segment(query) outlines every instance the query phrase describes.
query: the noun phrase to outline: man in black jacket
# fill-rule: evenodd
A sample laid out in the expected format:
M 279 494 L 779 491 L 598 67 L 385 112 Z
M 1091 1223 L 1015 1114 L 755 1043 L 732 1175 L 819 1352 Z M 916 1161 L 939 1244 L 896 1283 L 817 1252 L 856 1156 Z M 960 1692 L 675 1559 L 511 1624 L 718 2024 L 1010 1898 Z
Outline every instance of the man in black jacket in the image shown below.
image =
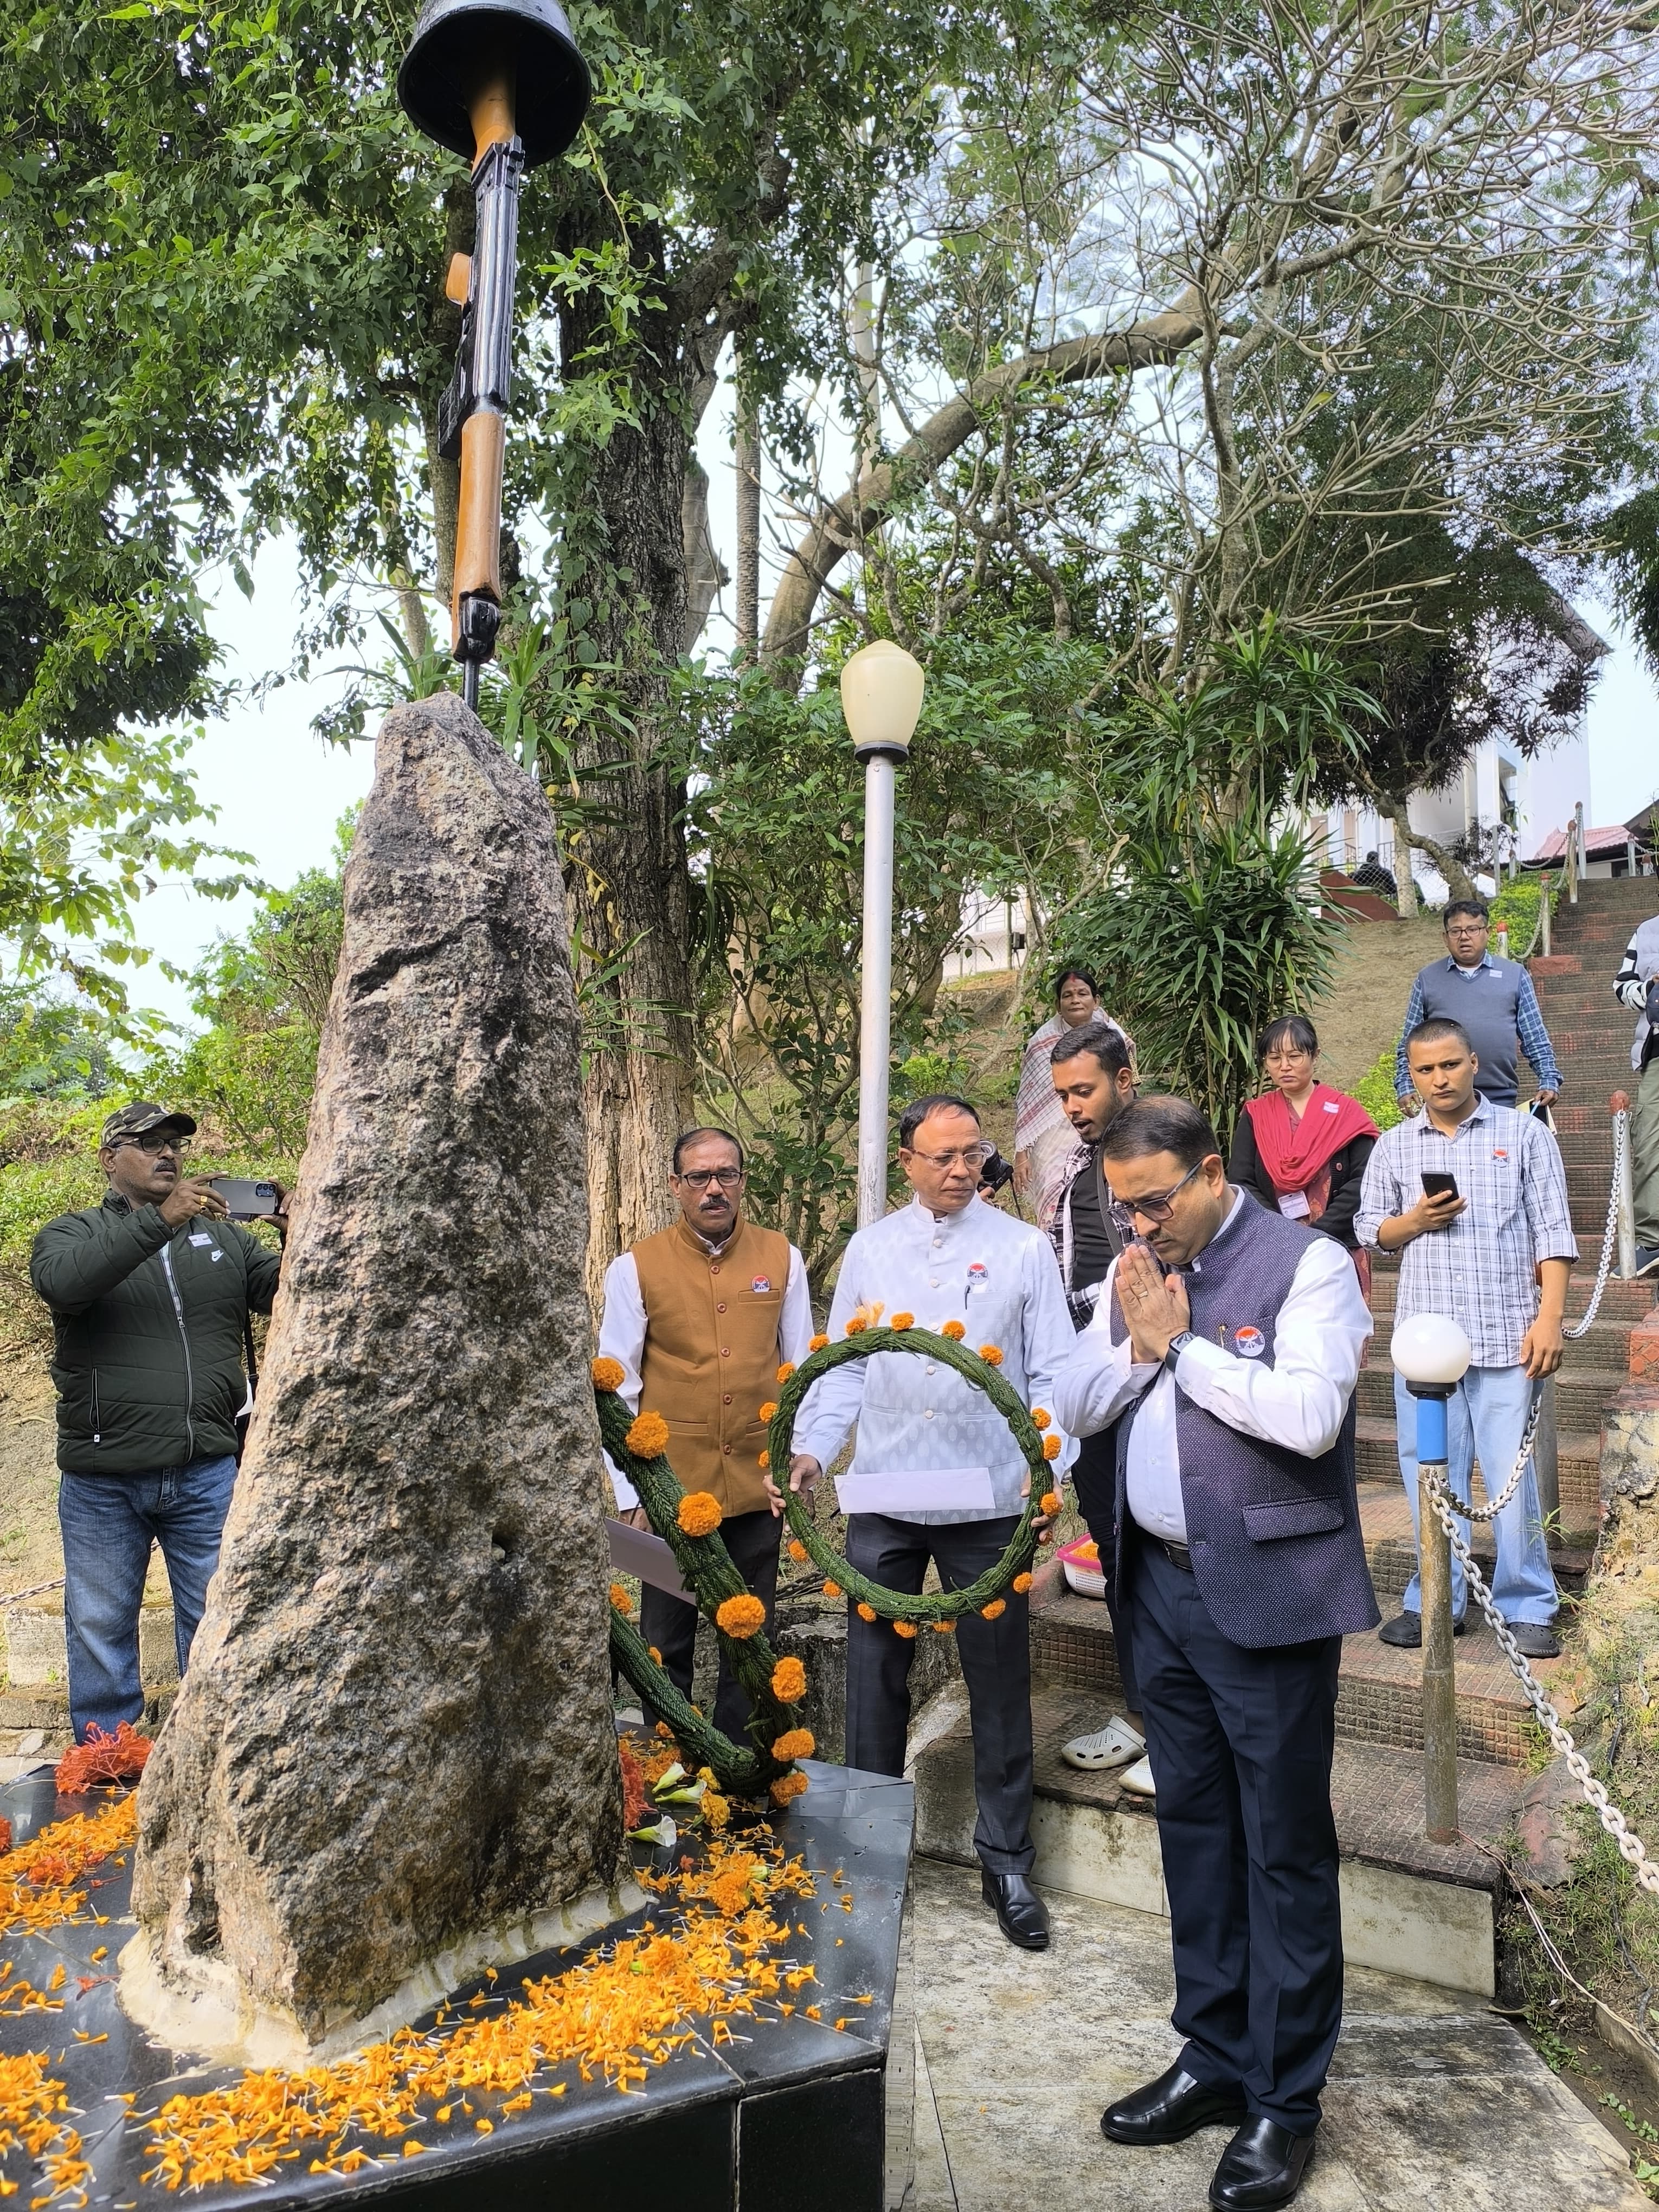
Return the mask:
M 99 1158 L 109 1185 L 100 1206 L 59 1217 L 43 1227 L 33 1243 L 30 1278 L 52 1313 L 70 1711 L 77 1741 L 143 1716 L 137 1623 L 152 1541 L 160 1541 L 173 1596 L 177 1659 L 182 1674 L 215 1568 L 236 1468 L 237 1420 L 249 1393 L 243 1351 L 250 1312 L 271 1310 L 280 1257 L 227 1217 L 228 1208 L 209 1177 L 183 1174 L 184 1153 L 197 1125 L 190 1116 L 143 1102 L 113 1113 L 104 1124 Z

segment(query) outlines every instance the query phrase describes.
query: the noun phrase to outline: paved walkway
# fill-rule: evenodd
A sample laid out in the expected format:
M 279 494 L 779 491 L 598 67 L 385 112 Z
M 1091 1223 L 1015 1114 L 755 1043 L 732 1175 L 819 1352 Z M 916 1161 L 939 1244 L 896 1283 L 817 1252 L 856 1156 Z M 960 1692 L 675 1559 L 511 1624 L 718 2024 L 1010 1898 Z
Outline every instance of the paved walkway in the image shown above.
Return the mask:
M 978 1875 L 921 1858 L 912 1868 L 916 2069 L 915 2174 L 902 2212 L 1205 2212 L 1208 2181 L 1227 2136 L 1212 2129 L 1172 2148 L 1132 2152 L 1105 2143 L 1097 2125 L 1104 2105 L 1170 2063 L 1179 2045 L 1167 2019 L 1173 1995 L 1166 1925 L 1152 1917 L 1050 1892 L 1055 1942 L 1047 1954 L 1021 1954 L 1005 1942 L 979 1896 Z M 1643 2212 L 1647 2204 L 1617 2144 L 1507 2023 L 1455 1994 L 1362 1969 L 1349 1969 L 1346 2024 L 1334 2062 L 1318 2153 L 1297 2202 L 1298 2212 L 1422 2212 L 1428 2204 L 1455 2205 L 1460 2212 Z

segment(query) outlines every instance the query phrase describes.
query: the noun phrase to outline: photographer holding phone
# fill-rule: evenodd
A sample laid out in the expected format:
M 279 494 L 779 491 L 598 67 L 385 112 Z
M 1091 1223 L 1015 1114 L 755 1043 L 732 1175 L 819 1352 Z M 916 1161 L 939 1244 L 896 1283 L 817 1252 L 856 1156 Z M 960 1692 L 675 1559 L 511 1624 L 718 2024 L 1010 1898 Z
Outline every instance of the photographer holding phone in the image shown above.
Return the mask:
M 98 1158 L 108 1181 L 101 1205 L 49 1221 L 34 1239 L 30 1279 L 52 1314 L 70 1712 L 78 1742 L 94 1724 L 106 1734 L 143 1717 L 137 1623 L 153 1541 L 161 1543 L 173 1595 L 177 1661 L 182 1675 L 216 1565 L 237 1468 L 237 1418 L 249 1391 L 243 1346 L 250 1312 L 270 1312 L 278 1283 L 280 1255 L 234 1222 L 214 1177 L 185 1173 L 188 1142 L 198 1126 L 189 1115 L 141 1102 L 114 1112 L 104 1122 Z M 272 1184 L 279 1235 L 285 1227 L 286 1194 Z
M 1411 1077 L 1425 1111 L 1382 1134 L 1367 1167 L 1355 1227 L 1362 1244 L 1402 1254 L 1395 1322 L 1427 1312 L 1455 1319 L 1471 1340 L 1472 1363 L 1448 1405 L 1448 1474 L 1454 1492 L 1467 1501 L 1476 1451 L 1490 1490 L 1506 1483 L 1523 1436 L 1536 1384 L 1559 1367 L 1563 1349 L 1561 1326 L 1570 1271 L 1577 1257 L 1564 1168 L 1554 1137 L 1540 1121 L 1482 1097 L 1475 1088 L 1479 1063 L 1462 1024 L 1442 1017 L 1420 1023 L 1405 1040 Z M 1529 1460 L 1522 1484 L 1495 1523 L 1494 1597 L 1522 1651 L 1530 1657 L 1554 1657 L 1561 1649 L 1551 1626 L 1559 1601 L 1540 1513 L 1534 1468 Z M 1416 1530 L 1418 1505 L 1415 1403 L 1399 1376 L 1395 1378 L 1398 1455 Z M 1422 1643 L 1419 1583 L 1414 1575 L 1398 1614 L 1378 1632 L 1388 1644 L 1414 1649 Z M 1454 1620 L 1460 1631 L 1468 1594 L 1462 1566 L 1452 1559 Z

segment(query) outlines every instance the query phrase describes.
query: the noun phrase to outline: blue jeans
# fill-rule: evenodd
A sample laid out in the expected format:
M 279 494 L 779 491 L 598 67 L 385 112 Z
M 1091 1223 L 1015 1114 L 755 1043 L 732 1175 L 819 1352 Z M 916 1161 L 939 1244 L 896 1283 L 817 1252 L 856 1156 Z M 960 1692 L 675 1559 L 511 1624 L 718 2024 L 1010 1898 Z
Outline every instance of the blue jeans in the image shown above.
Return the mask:
M 1466 1502 L 1470 1498 L 1474 1458 L 1478 1452 L 1488 1494 L 1492 1496 L 1509 1481 L 1530 1408 L 1534 1385 L 1519 1365 L 1503 1368 L 1470 1367 L 1447 1404 L 1449 1478 L 1453 1492 Z M 1507 1622 L 1550 1623 L 1559 1601 L 1544 1531 L 1534 1463 L 1529 1460 L 1517 1492 L 1494 1525 L 1497 1558 L 1492 1588 L 1499 1611 Z M 1417 1538 L 1419 1505 L 1415 1401 L 1397 1373 L 1395 1382 L 1399 1457 Z M 1462 1619 L 1467 1601 L 1466 1577 L 1454 1553 L 1451 1564 L 1454 1618 Z M 1402 1600 L 1405 1611 L 1421 1612 L 1419 1578 L 1414 1574 Z M 1460 1534 L 1468 1536 L 1468 1523 L 1459 1522 Z
M 61 1477 L 58 1504 L 66 1573 L 64 1605 L 70 1711 L 76 1741 L 84 1741 L 89 1726 L 112 1734 L 121 1720 L 137 1724 L 143 1712 L 138 1638 L 139 1613 L 153 1542 L 160 1542 L 173 1599 L 177 1661 L 182 1676 L 219 1556 L 221 1536 L 236 1478 L 236 1462 L 228 1456 L 143 1474 L 110 1477 L 66 1473 Z

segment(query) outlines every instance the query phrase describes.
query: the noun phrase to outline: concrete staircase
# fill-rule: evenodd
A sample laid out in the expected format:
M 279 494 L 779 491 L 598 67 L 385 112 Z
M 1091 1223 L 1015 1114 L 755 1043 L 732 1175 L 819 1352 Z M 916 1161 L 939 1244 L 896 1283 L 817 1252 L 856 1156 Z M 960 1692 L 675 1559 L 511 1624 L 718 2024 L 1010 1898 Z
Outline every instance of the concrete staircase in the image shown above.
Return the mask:
M 1522 1693 L 1489 1631 L 1474 1622 L 1456 1644 L 1462 1844 L 1436 1847 L 1424 1838 L 1420 1654 L 1385 1646 L 1370 1632 L 1346 1640 L 1339 1694 L 1334 1796 L 1343 1850 L 1345 1945 L 1351 1961 L 1491 1996 L 1493 1991 L 1496 1866 L 1478 1845 L 1495 1844 L 1525 1811 L 1540 1740 Z M 1121 1709 L 1121 1689 L 1104 1605 L 1067 1593 L 1050 1568 L 1033 1591 L 1032 1650 L 1036 1677 L 1037 1879 L 1106 1902 L 1164 1911 L 1157 1830 L 1148 1808 L 1106 1778 L 1076 1774 L 1060 1762 L 1060 1745 Z M 1613 1002 L 1609 982 L 1635 922 L 1659 907 L 1659 884 L 1587 883 L 1576 906 L 1559 908 L 1553 958 L 1534 963 L 1540 996 L 1567 1086 L 1557 1117 L 1582 1255 L 1568 1316 L 1583 1312 L 1599 1257 L 1612 1164 L 1608 1093 L 1628 1084 L 1631 1016 Z M 1569 1346 L 1557 1384 L 1560 1519 L 1552 1543 L 1559 1582 L 1569 1595 L 1583 1586 L 1601 1521 L 1600 1462 L 1604 1410 L 1637 1367 L 1633 1331 L 1653 1315 L 1655 1285 L 1613 1282 L 1588 1334 Z M 1376 1270 L 1372 1302 L 1377 1326 L 1358 1391 L 1359 1505 L 1374 1584 L 1384 1619 L 1395 1613 L 1414 1564 L 1409 1512 L 1398 1470 L 1389 1347 L 1398 1274 L 1387 1260 Z M 973 1818 L 971 1743 L 964 1707 L 917 1758 L 919 1847 L 946 1859 L 970 1860 Z M 1571 1654 L 1534 1668 L 1569 1725 L 1576 1704 Z M 1491 1537 L 1477 1531 L 1476 1554 L 1490 1568 Z

